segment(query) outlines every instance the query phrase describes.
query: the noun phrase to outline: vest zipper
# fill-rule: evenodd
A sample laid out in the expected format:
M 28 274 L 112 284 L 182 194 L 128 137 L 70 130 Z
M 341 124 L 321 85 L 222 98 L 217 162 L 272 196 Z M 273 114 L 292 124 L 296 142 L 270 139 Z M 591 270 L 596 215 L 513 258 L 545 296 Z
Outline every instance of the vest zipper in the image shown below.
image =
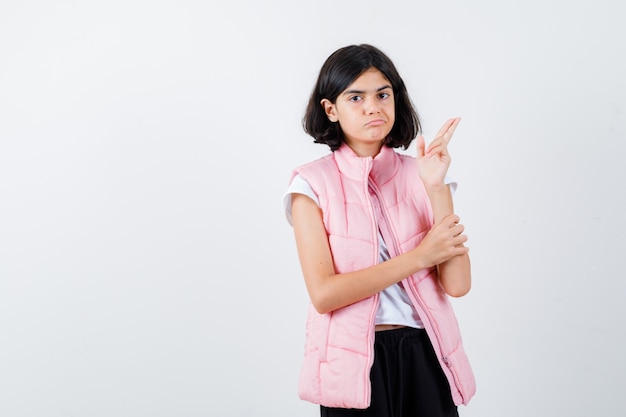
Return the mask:
M 400 286 L 407 292 L 426 330 L 432 345 L 441 361 L 452 373 L 452 365 L 447 357 L 443 356 L 443 352 L 439 344 L 439 335 L 432 325 L 432 319 L 427 313 L 423 306 L 418 293 L 412 282 L 407 277 L 399 282 Z M 368 178 L 368 190 L 374 211 L 376 224 L 390 253 L 390 257 L 398 256 L 401 252 L 397 240 L 390 227 L 381 202 L 380 193 L 375 184 Z M 405 281 L 408 288 L 404 285 Z
M 375 220 L 377 228 L 380 232 L 388 249 L 392 247 L 391 257 L 399 255 L 399 249 L 395 238 L 392 234 L 388 224 L 387 219 L 380 202 L 380 193 L 372 182 L 368 179 L 368 189 L 370 198 L 374 212 Z M 378 236 L 375 236 L 375 241 L 378 242 Z
M 374 357 L 375 331 L 375 326 L 376 314 L 379 306 L 380 300 L 379 294 L 375 294 L 372 310 L 369 318 L 370 322 L 369 339 L 368 343 L 369 349 L 369 364 L 368 368 L 370 371 L 373 365 Z M 364 398 L 371 398 L 371 383 L 369 380 L 370 377 L 369 372 L 364 376 L 365 380 L 363 385 L 365 391 Z M 377 233 L 378 233 L 376 229 L 373 237 L 373 242 L 375 242 L 374 262 L 379 262 L 379 251 L 380 251 Z M 366 180 L 369 188 L 369 174 L 373 160 L 371 159 L 365 161 Z M 373 213 L 372 214 L 374 222 L 377 222 L 377 217 L 376 210 L 374 207 L 374 203 L 372 202 Z

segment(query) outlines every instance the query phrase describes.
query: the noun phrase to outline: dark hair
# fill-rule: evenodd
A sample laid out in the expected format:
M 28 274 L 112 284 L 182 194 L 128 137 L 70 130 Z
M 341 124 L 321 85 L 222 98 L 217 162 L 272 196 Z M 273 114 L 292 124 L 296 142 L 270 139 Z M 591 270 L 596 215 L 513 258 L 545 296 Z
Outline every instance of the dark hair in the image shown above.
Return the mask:
M 313 137 L 315 143 L 327 144 L 333 152 L 338 149 L 343 142 L 343 134 L 338 122 L 331 122 L 328 118 L 320 101 L 325 98 L 335 103 L 339 95 L 362 74 L 370 68 L 377 68 L 391 83 L 394 95 L 395 113 L 395 123 L 384 142 L 386 146 L 394 148 L 402 147 L 406 150 L 412 141 L 421 132 L 421 127 L 418 115 L 412 104 L 404 83 L 393 63 L 382 51 L 372 45 L 363 44 L 348 46 L 338 49 L 328 57 L 321 69 L 315 86 L 310 97 L 303 120 L 303 127 L 306 133 Z

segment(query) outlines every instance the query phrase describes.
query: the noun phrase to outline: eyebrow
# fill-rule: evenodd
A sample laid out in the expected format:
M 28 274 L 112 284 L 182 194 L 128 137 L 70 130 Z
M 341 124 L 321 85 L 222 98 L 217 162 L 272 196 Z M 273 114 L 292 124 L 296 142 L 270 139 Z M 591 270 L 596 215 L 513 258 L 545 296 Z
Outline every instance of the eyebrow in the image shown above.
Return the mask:
M 362 94 L 366 93 L 366 91 L 360 90 L 348 90 L 344 92 L 343 95 L 356 94 Z M 376 92 L 379 92 L 383 90 L 393 88 L 389 85 L 385 85 L 377 89 Z

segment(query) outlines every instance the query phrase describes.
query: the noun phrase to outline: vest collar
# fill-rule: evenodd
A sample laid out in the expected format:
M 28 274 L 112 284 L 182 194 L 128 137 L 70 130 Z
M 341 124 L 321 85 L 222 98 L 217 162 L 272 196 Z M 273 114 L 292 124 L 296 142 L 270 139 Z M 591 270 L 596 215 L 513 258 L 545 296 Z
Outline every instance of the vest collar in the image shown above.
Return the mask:
M 369 175 L 377 185 L 382 185 L 391 179 L 396 173 L 399 168 L 400 160 L 399 155 L 390 147 L 383 145 L 379 153 L 374 157 L 361 157 L 355 154 L 354 152 L 347 144 L 343 143 L 333 154 L 340 172 L 352 179 L 365 181 Z

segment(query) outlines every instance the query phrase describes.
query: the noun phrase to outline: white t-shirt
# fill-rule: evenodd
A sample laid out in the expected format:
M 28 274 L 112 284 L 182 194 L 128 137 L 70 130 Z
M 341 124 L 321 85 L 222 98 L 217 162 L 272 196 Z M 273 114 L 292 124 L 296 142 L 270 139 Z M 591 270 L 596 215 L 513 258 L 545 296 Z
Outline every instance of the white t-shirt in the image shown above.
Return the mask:
M 423 324 L 413 306 L 406 292 L 400 283 L 396 283 L 382 291 L 379 296 L 380 302 L 376 315 L 375 324 L 387 324 L 402 325 L 417 328 L 423 328 Z M 290 224 L 292 224 L 291 202 L 291 194 L 294 193 L 304 194 L 313 200 L 319 207 L 319 200 L 306 180 L 303 179 L 300 175 L 296 175 L 287 190 L 283 196 L 283 202 L 287 219 Z M 383 262 L 390 259 L 390 255 L 380 232 L 378 233 L 379 247 L 379 262 Z M 457 184 L 446 176 L 445 184 L 450 185 L 451 191 L 454 192 Z

